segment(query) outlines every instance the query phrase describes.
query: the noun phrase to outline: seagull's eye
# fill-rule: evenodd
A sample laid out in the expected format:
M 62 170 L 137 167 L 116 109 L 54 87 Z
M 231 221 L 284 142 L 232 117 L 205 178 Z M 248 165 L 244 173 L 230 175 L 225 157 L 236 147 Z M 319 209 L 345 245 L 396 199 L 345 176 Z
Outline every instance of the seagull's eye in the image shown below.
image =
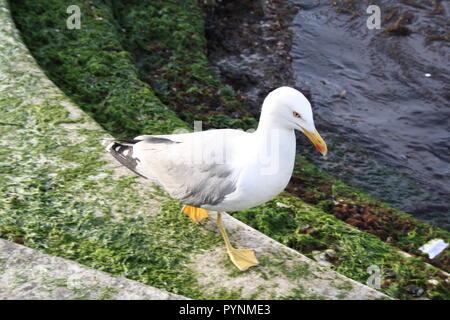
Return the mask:
M 301 120 L 302 116 L 300 114 L 294 111 L 293 112 L 293 116 L 296 118 L 300 118 Z

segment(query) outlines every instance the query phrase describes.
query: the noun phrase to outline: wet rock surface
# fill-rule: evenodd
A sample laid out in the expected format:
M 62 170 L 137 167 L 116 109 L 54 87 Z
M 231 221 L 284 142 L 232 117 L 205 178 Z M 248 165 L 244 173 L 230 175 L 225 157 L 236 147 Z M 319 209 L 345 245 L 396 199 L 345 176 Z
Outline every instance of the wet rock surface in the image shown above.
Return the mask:
M 223 1 L 213 7 L 205 8 L 207 14 L 206 25 L 206 34 L 208 42 L 208 58 L 218 70 L 223 81 L 235 90 L 239 99 L 247 105 L 255 116 L 259 115 L 261 103 L 269 91 L 284 84 L 294 86 L 293 76 L 289 51 L 291 47 L 291 35 L 286 29 L 290 21 L 297 12 L 297 8 L 279 0 L 273 1 L 246 1 Z
M 219 71 L 224 82 L 233 87 L 241 100 L 250 106 L 253 114 L 257 115 L 265 94 L 275 86 L 290 85 L 299 88 L 310 98 L 316 111 L 316 125 L 329 144 L 330 154 L 328 159 L 320 159 L 303 136 L 298 141 L 301 152 L 310 154 L 314 163 L 326 169 L 339 179 L 421 219 L 449 230 L 449 190 L 448 125 L 449 112 L 448 95 L 448 27 L 448 4 L 438 1 L 415 5 L 410 2 L 377 2 L 381 8 L 382 30 L 368 30 L 367 25 L 367 2 L 343 1 L 328 2 L 304 1 L 228 1 L 208 10 L 207 30 L 209 58 Z
M 124 278 L 113 277 L 103 272 L 83 266 L 75 262 L 57 257 L 47 255 L 35 250 L 0 239 L 0 298 L 10 300 L 58 300 L 91 299 L 110 300 L 114 299 L 121 300 L 160 300 L 185 299 L 184 297 L 174 294 Z

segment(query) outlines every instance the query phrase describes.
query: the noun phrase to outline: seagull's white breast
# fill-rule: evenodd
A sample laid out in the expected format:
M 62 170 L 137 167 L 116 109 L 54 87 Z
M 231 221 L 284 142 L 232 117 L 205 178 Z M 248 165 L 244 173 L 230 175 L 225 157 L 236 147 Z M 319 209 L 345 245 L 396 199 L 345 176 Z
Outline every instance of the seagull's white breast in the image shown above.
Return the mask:
M 201 207 L 212 210 L 237 211 L 251 208 L 262 204 L 274 198 L 285 189 L 291 177 L 295 161 L 295 134 L 293 130 L 276 129 L 271 131 L 270 134 L 263 137 L 259 136 L 255 133 L 246 141 L 241 141 L 240 146 L 240 150 L 236 150 L 237 157 L 233 166 L 239 174 L 235 191 L 225 197 L 224 201 L 216 205 L 210 206 L 206 205 Z

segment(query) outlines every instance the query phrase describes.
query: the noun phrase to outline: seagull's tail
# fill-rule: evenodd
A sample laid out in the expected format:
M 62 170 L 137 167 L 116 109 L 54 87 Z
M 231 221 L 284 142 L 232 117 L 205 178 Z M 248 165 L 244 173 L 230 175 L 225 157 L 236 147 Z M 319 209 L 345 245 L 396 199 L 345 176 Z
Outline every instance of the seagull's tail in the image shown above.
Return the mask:
M 102 144 L 105 148 L 107 152 L 109 152 L 116 160 L 129 169 L 135 173 L 145 178 L 147 178 L 137 171 L 137 167 L 139 160 L 134 155 L 133 149 L 135 144 L 143 140 L 125 139 L 118 139 L 104 138 L 102 140 Z
M 108 152 L 112 153 L 111 150 L 113 147 L 117 147 L 116 144 L 122 146 L 132 146 L 137 143 L 143 140 L 128 139 L 124 139 L 106 138 L 102 138 L 101 141 L 102 144 Z

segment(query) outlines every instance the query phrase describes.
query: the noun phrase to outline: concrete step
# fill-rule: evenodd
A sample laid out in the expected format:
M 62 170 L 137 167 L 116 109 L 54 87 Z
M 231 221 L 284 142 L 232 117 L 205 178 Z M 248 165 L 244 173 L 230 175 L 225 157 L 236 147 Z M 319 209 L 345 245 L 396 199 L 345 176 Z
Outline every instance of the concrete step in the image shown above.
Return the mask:
M 79 264 L 69 260 L 48 255 L 15 243 L 0 239 L 0 300 L 58 300 L 91 299 L 146 300 L 163 300 L 186 299 L 185 297 L 169 293 L 163 290 L 142 284 L 138 282 L 118 277 L 114 277 L 108 274 Z

